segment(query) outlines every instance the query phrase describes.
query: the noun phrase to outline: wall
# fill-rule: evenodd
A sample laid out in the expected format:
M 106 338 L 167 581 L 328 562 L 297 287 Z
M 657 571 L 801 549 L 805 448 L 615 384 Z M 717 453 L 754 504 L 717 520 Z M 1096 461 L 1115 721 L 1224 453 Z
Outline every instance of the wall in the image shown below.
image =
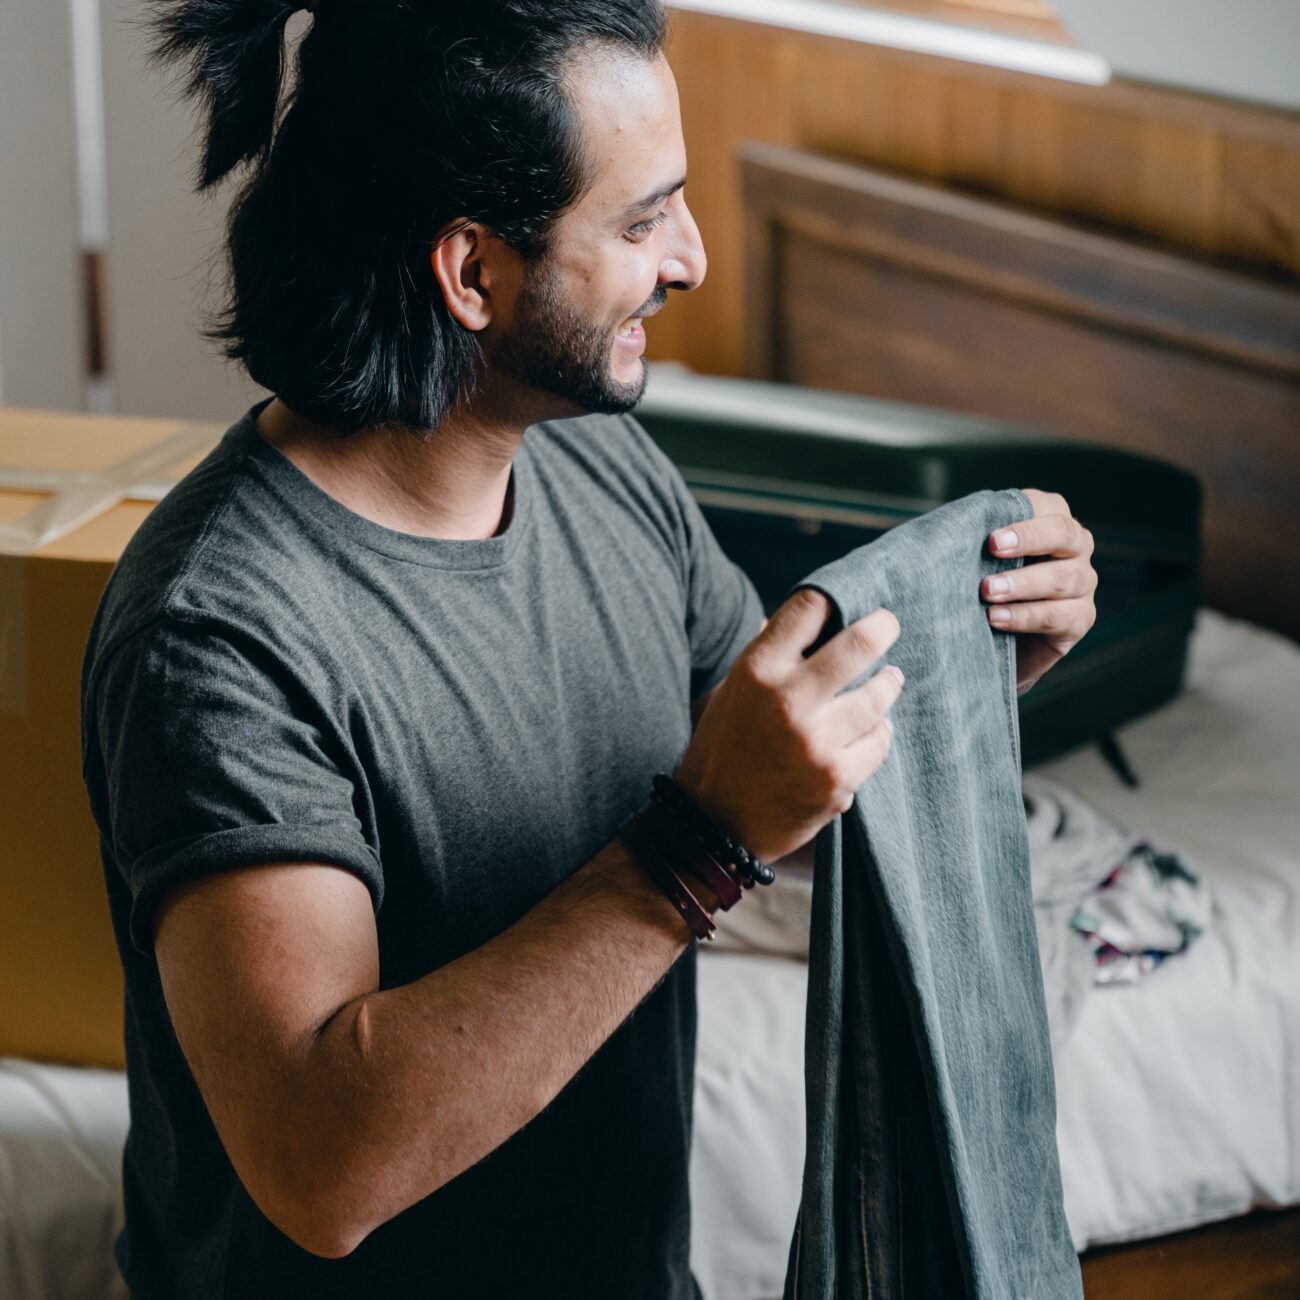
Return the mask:
M 203 310 L 220 300 L 220 241 L 230 186 L 202 199 L 191 191 L 191 173 L 198 157 L 192 135 L 197 119 L 190 105 L 178 102 L 166 76 L 145 66 L 137 0 L 105 0 L 103 26 L 109 241 L 107 266 L 108 344 L 119 412 L 135 415 L 162 415 L 232 422 L 260 392 L 198 336 Z
M 0 401 L 15 405 L 80 409 L 83 403 L 84 327 L 82 314 L 70 23 L 68 5 L 50 0 L 2 0 L 0 12 Z
M 1116 73 L 1131 78 L 1293 108 L 1300 108 L 1300 4 L 1289 0 L 1051 0 L 1054 9 L 1080 45 L 1103 56 Z
M 700 225 L 710 257 L 707 282 L 687 300 L 675 301 L 652 323 L 651 356 L 680 358 L 700 371 L 741 373 L 744 331 L 742 218 L 736 148 L 748 138 L 861 162 L 1007 199 L 1079 222 L 1192 251 L 1264 277 L 1300 278 L 1300 114 L 1120 81 L 1104 86 L 1081 85 L 693 13 L 677 12 L 670 55 L 679 83 L 689 156 L 688 201 Z

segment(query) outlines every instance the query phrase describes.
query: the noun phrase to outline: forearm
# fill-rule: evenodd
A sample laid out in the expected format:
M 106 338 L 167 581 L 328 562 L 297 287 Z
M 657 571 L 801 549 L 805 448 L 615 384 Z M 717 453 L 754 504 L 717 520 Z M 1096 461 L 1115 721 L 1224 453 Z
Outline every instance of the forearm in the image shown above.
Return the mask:
M 293 1131 L 302 1135 L 304 1149 L 292 1157 L 310 1191 L 298 1197 L 314 1217 L 327 1219 L 331 1252 L 346 1253 L 376 1227 L 471 1167 L 540 1112 L 667 973 L 692 937 L 667 897 L 615 839 L 502 935 L 412 984 L 360 997 L 339 1010 L 323 1028 L 295 1090 Z M 701 885 L 704 905 L 712 910 L 717 898 Z

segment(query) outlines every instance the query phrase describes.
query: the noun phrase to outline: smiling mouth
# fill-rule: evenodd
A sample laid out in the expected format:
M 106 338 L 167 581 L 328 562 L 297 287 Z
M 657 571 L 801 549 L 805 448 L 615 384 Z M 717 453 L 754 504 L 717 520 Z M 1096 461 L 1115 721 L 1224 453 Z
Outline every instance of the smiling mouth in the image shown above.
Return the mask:
M 659 286 L 649 299 L 644 302 L 638 314 L 625 320 L 617 331 L 617 337 L 630 338 L 639 330 L 644 330 L 644 322 L 663 310 L 668 295 L 663 286 Z

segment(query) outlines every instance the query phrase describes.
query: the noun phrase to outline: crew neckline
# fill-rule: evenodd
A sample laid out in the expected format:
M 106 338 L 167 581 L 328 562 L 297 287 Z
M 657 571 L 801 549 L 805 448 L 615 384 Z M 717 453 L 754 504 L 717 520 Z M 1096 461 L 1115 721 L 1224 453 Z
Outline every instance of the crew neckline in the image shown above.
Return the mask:
M 521 549 L 522 540 L 531 529 L 535 478 L 530 446 L 531 429 L 527 430 L 513 459 L 508 491 L 512 496 L 512 515 L 505 531 L 487 539 L 453 539 L 429 537 L 391 529 L 358 514 L 321 488 L 278 448 L 261 436 L 255 419 L 273 398 L 268 397 L 253 405 L 231 429 L 228 435 L 234 447 L 256 461 L 265 471 L 276 489 L 301 509 L 306 516 L 366 548 L 397 559 L 444 569 L 483 570 L 507 565 Z

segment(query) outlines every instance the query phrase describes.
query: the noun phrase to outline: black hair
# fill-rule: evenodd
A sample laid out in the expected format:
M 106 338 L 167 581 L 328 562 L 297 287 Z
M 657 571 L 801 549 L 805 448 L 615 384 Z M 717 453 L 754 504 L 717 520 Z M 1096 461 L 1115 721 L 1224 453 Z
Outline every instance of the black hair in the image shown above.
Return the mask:
M 303 4 L 282 0 L 150 0 L 153 62 L 182 65 L 182 90 L 203 108 L 202 149 L 194 189 L 205 192 L 243 164 L 251 169 L 232 202 L 227 225 L 228 299 L 203 334 L 299 414 L 347 433 L 372 424 L 431 431 L 458 397 L 470 392 L 482 358 L 476 335 L 451 318 L 433 273 L 429 255 L 437 233 L 457 217 L 480 222 L 534 263 L 545 255 L 550 227 L 589 185 L 576 113 L 565 94 L 565 62 L 578 48 L 596 43 L 652 59 L 664 48 L 665 18 L 660 0 L 322 0 L 297 50 L 294 83 L 281 105 L 286 23 Z

